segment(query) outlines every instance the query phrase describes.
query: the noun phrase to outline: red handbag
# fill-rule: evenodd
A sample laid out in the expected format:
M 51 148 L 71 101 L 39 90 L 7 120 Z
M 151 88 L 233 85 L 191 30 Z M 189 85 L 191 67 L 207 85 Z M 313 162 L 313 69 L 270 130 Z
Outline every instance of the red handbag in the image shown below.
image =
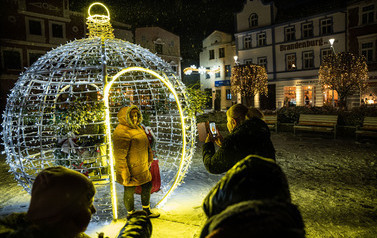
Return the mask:
M 159 191 L 161 186 L 161 180 L 159 167 L 158 162 L 158 160 L 153 160 L 151 165 L 150 170 L 152 177 L 152 186 L 151 193 L 153 193 Z M 141 194 L 141 186 L 137 186 L 135 189 L 135 193 L 140 194 Z

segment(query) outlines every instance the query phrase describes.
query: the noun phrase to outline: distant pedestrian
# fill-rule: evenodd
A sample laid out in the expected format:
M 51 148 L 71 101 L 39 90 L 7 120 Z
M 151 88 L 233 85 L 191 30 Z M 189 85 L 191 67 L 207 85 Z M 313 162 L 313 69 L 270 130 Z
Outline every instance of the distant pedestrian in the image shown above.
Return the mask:
M 245 106 L 241 104 L 235 104 L 227 112 L 227 126 L 230 133 L 228 136 L 223 139 L 219 133 L 214 137 L 209 133 L 203 147 L 203 162 L 208 172 L 215 174 L 224 173 L 234 166 L 237 162 L 249 155 L 257 155 L 274 160 L 275 160 L 275 150 L 270 138 L 270 131 L 266 123 L 260 118 L 263 113 L 256 113 Z M 218 144 L 220 147 L 216 152 L 214 143 Z

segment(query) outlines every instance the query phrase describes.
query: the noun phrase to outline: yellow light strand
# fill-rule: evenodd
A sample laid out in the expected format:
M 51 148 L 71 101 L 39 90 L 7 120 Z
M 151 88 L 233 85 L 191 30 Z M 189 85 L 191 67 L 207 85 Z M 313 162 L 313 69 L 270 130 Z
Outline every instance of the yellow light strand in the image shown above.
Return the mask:
M 168 81 L 167 76 L 163 77 L 157 73 L 155 71 L 140 67 L 130 67 L 120 71 L 116 75 L 112 77 L 112 80 L 105 85 L 104 90 L 104 95 L 106 118 L 105 117 L 106 123 L 106 136 L 108 140 L 109 148 L 109 160 L 110 164 L 111 184 L 111 193 L 113 209 L 113 216 L 115 221 L 118 217 L 117 212 L 117 203 L 116 196 L 115 177 L 113 153 L 111 133 L 110 124 L 110 119 L 109 102 L 108 98 L 110 89 L 115 80 L 125 73 L 134 71 L 145 72 L 154 76 L 162 81 L 168 88 L 175 98 L 181 119 L 182 135 L 183 142 L 181 159 L 179 169 L 177 174 L 171 187 L 165 195 L 157 204 L 158 205 L 163 202 L 174 189 L 178 186 L 179 180 L 182 170 L 184 164 L 184 160 L 186 152 L 186 129 L 182 107 L 177 94 L 175 90 L 173 85 Z

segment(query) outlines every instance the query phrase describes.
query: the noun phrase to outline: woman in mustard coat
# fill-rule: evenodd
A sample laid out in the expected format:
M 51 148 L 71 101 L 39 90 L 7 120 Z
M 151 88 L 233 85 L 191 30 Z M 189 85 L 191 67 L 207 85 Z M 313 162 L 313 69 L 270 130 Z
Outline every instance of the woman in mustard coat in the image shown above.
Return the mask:
M 144 130 L 140 125 L 142 121 L 142 116 L 140 111 L 137 106 L 133 105 L 133 106 L 121 108 L 117 115 L 119 123 L 113 134 L 113 142 L 114 154 L 116 166 L 116 181 L 124 186 L 124 203 L 129 215 L 135 211 L 134 206 L 134 197 L 135 187 L 140 185 L 142 189 L 141 196 L 141 200 L 143 208 L 151 218 L 160 216 L 156 213 L 151 213 L 150 208 L 150 197 L 152 185 L 152 177 L 149 168 L 153 160 L 153 157 L 149 142 Z

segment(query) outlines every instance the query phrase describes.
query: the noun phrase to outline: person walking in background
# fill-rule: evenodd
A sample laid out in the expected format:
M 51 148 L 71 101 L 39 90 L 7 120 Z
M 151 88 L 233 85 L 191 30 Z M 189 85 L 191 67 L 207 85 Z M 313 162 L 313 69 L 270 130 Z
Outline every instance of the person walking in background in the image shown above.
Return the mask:
M 93 201 L 95 193 L 95 189 L 92 182 L 85 176 L 79 172 L 62 167 L 50 167 L 40 172 L 37 176 L 32 186 L 31 199 L 27 213 L 18 213 L 12 214 L 0 220 L 0 237 L 17 237 L 46 238 L 50 237 L 59 238 L 80 238 L 90 237 L 83 233 L 86 229 L 91 219 L 91 217 L 96 211 L 93 205 Z
M 245 106 L 241 104 L 234 104 L 227 112 L 227 127 L 230 133 L 224 140 L 218 132 L 215 138 L 210 132 L 208 135 L 204 144 L 202 153 L 203 157 L 203 162 L 208 172 L 215 174 L 224 173 L 234 166 L 237 162 L 249 155 L 258 155 L 270 159 L 275 160 L 275 150 L 270 138 L 270 132 L 268 126 L 263 120 L 263 114 L 257 109 L 250 110 Z M 215 143 L 221 147 L 216 151 L 214 143 Z
M 119 123 L 113 133 L 113 141 L 114 155 L 116 163 L 116 181 L 124 186 L 124 204 L 129 215 L 135 212 L 134 203 L 134 199 L 135 187 L 140 185 L 142 190 L 141 193 L 141 201 L 143 209 L 148 215 L 151 218 L 159 217 L 159 213 L 152 213 L 150 209 L 150 199 L 152 184 L 152 177 L 149 169 L 153 160 L 153 156 L 147 136 L 144 130 L 140 125 L 142 121 L 142 116 L 140 111 L 137 106 L 133 105 L 133 106 L 121 108 L 117 115 Z

